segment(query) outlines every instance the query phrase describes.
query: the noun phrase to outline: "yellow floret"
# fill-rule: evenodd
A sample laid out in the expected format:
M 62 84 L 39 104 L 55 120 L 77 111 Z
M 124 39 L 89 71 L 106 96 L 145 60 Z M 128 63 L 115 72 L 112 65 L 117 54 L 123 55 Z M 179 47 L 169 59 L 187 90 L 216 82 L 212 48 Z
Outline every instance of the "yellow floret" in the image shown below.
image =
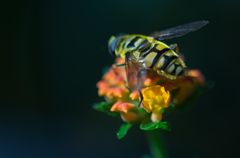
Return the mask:
M 148 112 L 159 112 L 162 110 L 160 109 L 167 108 L 169 106 L 170 100 L 170 95 L 169 91 L 166 91 L 165 88 L 159 85 L 155 85 L 155 86 L 148 87 L 143 89 L 142 91 L 143 97 L 144 98 L 142 104 L 143 108 Z

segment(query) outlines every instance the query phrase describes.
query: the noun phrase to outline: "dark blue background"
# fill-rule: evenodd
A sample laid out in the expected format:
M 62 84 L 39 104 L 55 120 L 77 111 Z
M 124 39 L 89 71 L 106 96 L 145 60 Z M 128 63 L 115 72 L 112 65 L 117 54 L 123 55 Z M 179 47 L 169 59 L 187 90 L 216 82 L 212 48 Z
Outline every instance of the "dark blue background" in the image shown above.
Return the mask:
M 130 131 L 126 138 L 121 141 L 116 140 L 115 132 L 122 122 L 92 110 L 92 104 L 101 100 L 97 95 L 96 83 L 101 77 L 103 67 L 111 65 L 113 61 L 107 50 L 107 40 L 111 35 L 121 33 L 135 33 L 148 34 L 153 31 L 197 20 L 205 19 L 210 20 L 210 24 L 203 29 L 188 36 L 170 41 L 167 43 L 178 42 L 182 51 L 190 68 L 198 68 L 204 73 L 207 79 L 215 82 L 215 87 L 203 95 L 194 105 L 172 113 L 168 119 L 172 126 L 172 132 L 163 134 L 167 147 L 169 158 L 204 158 L 237 157 L 238 148 L 239 122 L 239 63 L 240 3 L 236 0 L 225 1 L 221 0 L 215 1 L 203 0 L 199 1 L 183 0 L 133 0 L 77 1 L 71 0 L 9 1 L 1 2 L 1 15 L 0 73 L 0 158 L 50 158 L 69 157 L 98 158 L 102 157 L 131 158 L 140 157 L 148 152 L 145 136 L 137 127 Z

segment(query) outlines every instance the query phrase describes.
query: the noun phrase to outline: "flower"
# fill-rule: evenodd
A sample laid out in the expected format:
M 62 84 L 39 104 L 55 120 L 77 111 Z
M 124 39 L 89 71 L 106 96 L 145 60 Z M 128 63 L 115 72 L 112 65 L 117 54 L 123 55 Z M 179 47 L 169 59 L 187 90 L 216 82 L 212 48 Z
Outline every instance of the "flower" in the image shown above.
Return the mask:
M 152 118 L 151 118 L 153 122 L 156 122 L 161 121 L 162 117 L 162 110 L 165 108 L 169 107 L 170 99 L 170 92 L 165 90 L 164 86 L 156 85 L 154 86 L 153 86 L 145 88 L 142 90 L 143 98 L 142 106 L 147 112 L 152 113 Z
M 136 123 L 148 119 L 154 122 L 160 122 L 164 119 L 163 116 L 164 112 L 167 110 L 172 102 L 176 107 L 181 105 L 193 95 L 196 90 L 198 86 L 203 86 L 205 82 L 204 78 L 200 71 L 196 70 L 188 70 L 185 76 L 181 77 L 177 79 L 173 80 L 168 79 L 153 72 L 148 72 L 143 86 L 140 90 L 142 94 L 143 98 L 141 106 L 139 106 L 140 98 L 138 90 L 130 91 L 127 87 L 127 79 L 126 74 L 125 67 L 115 66 L 124 63 L 123 60 L 118 58 L 113 66 L 104 74 L 102 79 L 97 84 L 98 90 L 98 94 L 105 97 L 106 101 L 112 103 L 110 107 L 106 109 L 110 112 L 119 113 L 121 117 L 124 122 L 132 123 Z

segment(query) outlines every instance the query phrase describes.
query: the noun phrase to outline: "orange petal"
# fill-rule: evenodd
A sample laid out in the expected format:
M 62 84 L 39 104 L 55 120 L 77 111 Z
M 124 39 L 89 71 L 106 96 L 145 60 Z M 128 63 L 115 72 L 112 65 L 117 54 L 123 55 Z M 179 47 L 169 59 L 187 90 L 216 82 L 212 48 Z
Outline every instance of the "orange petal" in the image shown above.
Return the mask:
M 107 83 L 104 81 L 99 81 L 97 84 L 98 90 L 98 94 L 101 96 L 106 94 L 109 89 L 109 87 L 108 83 Z
M 191 78 L 197 83 L 203 85 L 205 83 L 205 79 L 202 73 L 198 70 L 190 70 L 187 72 L 187 76 Z
M 120 101 L 116 102 L 111 108 L 111 111 L 114 112 L 119 112 L 126 113 L 130 110 L 134 109 L 135 107 L 135 105 L 127 102 L 121 102 Z

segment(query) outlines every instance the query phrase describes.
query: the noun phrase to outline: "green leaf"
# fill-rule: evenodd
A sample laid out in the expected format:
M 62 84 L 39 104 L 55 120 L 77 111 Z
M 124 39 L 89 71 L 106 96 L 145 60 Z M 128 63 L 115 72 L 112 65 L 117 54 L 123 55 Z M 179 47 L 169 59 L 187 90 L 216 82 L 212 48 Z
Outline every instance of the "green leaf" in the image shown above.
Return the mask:
M 117 133 L 118 140 L 119 139 L 121 139 L 125 137 L 128 131 L 132 126 L 134 124 L 129 123 L 125 123 L 124 125 L 123 123 Z
M 153 122 L 149 121 L 147 122 L 142 122 L 140 125 L 140 129 L 143 130 L 147 131 L 150 130 L 160 129 L 167 130 L 169 131 L 170 129 L 168 123 L 164 121 L 158 122 Z
M 103 112 L 111 116 L 118 116 L 119 114 L 115 112 L 111 112 L 110 110 L 113 104 L 113 102 L 99 102 L 101 103 L 94 104 L 93 108 L 98 111 Z

